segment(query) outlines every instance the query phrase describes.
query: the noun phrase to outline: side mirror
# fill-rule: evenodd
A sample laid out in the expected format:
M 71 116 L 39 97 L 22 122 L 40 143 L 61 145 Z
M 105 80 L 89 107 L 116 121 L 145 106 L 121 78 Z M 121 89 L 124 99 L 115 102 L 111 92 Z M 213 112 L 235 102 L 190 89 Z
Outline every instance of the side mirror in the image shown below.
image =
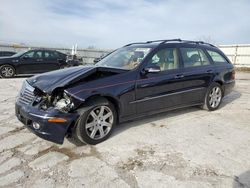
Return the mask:
M 161 70 L 159 66 L 152 66 L 144 68 L 143 72 L 146 73 L 159 73 Z

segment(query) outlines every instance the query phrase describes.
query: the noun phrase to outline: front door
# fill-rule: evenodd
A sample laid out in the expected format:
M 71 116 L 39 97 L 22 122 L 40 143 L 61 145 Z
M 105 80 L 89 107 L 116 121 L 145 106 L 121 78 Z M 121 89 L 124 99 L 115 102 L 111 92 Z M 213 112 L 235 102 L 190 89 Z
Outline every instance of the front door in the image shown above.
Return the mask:
M 32 50 L 22 55 L 22 57 L 20 57 L 19 65 L 19 73 L 22 74 L 29 74 L 45 72 L 42 70 L 44 69 L 43 58 L 43 52 L 39 50 Z
M 136 82 L 136 101 L 133 102 L 137 104 L 137 114 L 152 112 L 155 110 L 158 110 L 166 108 L 172 108 L 181 105 L 182 101 L 181 97 L 183 90 L 183 83 L 184 79 L 183 76 L 180 62 L 178 54 L 178 50 L 175 48 L 163 48 L 156 52 L 152 57 L 145 67 L 145 68 L 157 66 L 160 67 L 160 72 L 154 73 L 147 73 L 141 74 Z

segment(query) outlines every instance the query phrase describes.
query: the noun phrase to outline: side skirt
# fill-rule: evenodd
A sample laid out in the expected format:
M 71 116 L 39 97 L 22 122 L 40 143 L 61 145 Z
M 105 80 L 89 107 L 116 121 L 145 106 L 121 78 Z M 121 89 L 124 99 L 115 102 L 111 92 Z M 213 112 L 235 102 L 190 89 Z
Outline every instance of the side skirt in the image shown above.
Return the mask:
M 119 117 L 119 123 L 123 123 L 124 122 L 133 120 L 142 118 L 146 116 L 149 116 L 157 114 L 164 112 L 170 111 L 178 109 L 190 107 L 195 106 L 203 105 L 203 103 L 199 102 L 201 103 L 195 103 L 187 105 L 185 105 L 174 107 L 168 108 L 164 108 L 154 111 L 141 114 L 137 115 L 128 116 L 124 117 Z

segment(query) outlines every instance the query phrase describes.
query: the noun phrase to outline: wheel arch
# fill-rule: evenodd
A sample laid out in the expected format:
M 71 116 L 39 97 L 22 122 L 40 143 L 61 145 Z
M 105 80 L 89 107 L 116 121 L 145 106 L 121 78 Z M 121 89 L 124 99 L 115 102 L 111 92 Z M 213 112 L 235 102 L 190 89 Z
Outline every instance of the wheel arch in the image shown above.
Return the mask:
M 81 111 L 82 107 L 83 109 L 89 106 L 91 106 L 95 103 L 97 102 L 101 102 L 105 103 L 106 101 L 106 100 L 113 104 L 115 108 L 117 116 L 117 118 L 116 116 L 118 123 L 119 121 L 120 105 L 119 101 L 113 97 L 112 96 L 98 94 L 91 96 L 86 99 L 85 100 L 76 110 L 77 111 Z M 77 120 L 75 120 L 75 122 L 74 120 L 68 128 L 67 133 L 68 135 L 74 127 L 77 122 Z
M 11 66 L 15 71 L 16 74 L 16 67 L 11 64 L 7 63 L 4 64 L 0 65 L 0 67 L 4 66 L 8 65 L 6 66 Z
M 216 79 L 218 80 L 214 80 L 214 83 L 217 83 L 221 86 L 222 90 L 222 96 L 224 96 L 225 89 L 223 81 Z
M 83 105 L 87 105 L 86 106 L 93 104 L 91 103 L 95 101 L 95 103 L 97 99 L 98 100 L 101 102 L 104 99 L 108 100 L 109 102 L 113 104 L 116 110 L 118 120 L 117 118 L 118 121 L 119 119 L 119 115 L 121 111 L 121 105 L 118 99 L 112 96 L 108 95 L 96 94 L 98 95 L 95 95 L 88 97 L 85 101 Z
M 221 85 L 222 86 L 223 86 L 223 82 L 219 80 L 215 80 L 217 81 L 213 81 Z

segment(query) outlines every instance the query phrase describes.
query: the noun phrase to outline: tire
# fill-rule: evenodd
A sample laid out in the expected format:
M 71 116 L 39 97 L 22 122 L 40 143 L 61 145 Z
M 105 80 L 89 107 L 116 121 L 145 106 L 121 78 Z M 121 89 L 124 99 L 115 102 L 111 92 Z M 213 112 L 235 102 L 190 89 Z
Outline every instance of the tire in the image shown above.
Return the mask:
M 204 106 L 203 104 L 202 108 L 209 111 L 213 111 L 219 108 L 220 105 L 222 101 L 223 96 L 223 92 L 222 88 L 220 84 L 213 82 L 215 83 L 212 83 L 209 87 L 205 96 L 204 102 Z
M 67 67 L 66 65 L 60 65 L 60 69 L 63 69 Z
M 91 102 L 91 105 L 78 110 L 78 112 L 80 116 L 73 129 L 72 130 L 72 138 L 79 144 L 78 142 L 94 145 L 104 141 L 110 136 L 116 124 L 117 120 L 117 114 L 114 105 L 104 98 L 99 98 L 99 99 Z
M 14 77 L 15 74 L 15 70 L 13 66 L 9 65 L 2 65 L 0 68 L 0 76 L 3 78 L 10 78 Z
M 77 136 L 78 135 L 74 134 L 75 130 L 74 131 L 75 127 L 75 125 L 72 129 L 72 133 L 71 133 L 67 136 L 67 140 L 71 143 L 77 146 L 82 146 L 86 144 L 87 143 L 82 142 Z

